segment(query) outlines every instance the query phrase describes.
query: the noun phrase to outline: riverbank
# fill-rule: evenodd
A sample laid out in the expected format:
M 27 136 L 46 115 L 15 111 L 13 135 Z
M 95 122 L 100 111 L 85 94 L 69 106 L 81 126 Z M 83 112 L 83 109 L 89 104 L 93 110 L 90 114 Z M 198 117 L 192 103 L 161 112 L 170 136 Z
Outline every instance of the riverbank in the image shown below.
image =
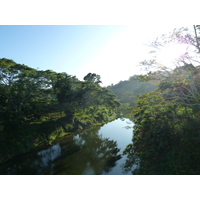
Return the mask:
M 103 125 L 92 126 L 89 128 L 85 128 L 77 132 L 73 132 L 70 134 L 63 137 L 59 138 L 52 142 L 52 145 L 48 145 L 40 147 L 28 153 L 16 156 L 11 160 L 0 165 L 0 174 L 4 175 L 8 174 L 13 175 L 80 175 L 125 175 L 122 167 L 125 163 L 126 157 L 122 153 L 126 146 L 131 143 L 132 135 L 132 128 L 127 128 L 127 125 L 132 127 L 133 123 L 129 119 L 123 118 L 119 118 Z
M 73 132 L 77 132 L 89 127 L 94 126 L 102 125 L 112 121 L 119 117 L 114 114 L 106 118 L 100 119 L 91 118 L 87 123 L 83 123 L 80 121 L 75 121 L 71 124 L 66 117 L 62 117 L 56 120 L 49 121 L 38 123 L 34 123 L 27 125 L 22 126 L 14 125 L 10 126 L 6 128 L 0 132 L 1 137 L 0 138 L 0 164 L 1 164 L 21 154 L 24 154 L 46 145 L 50 145 L 57 139 L 67 135 Z

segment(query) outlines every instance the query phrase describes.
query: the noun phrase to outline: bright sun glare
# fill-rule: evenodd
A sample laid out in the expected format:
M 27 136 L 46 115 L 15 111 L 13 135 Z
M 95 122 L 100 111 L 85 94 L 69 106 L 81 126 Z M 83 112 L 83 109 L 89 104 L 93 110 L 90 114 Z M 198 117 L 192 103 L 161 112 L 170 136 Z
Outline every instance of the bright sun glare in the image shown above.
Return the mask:
M 187 52 L 187 45 L 183 44 L 172 44 L 168 46 L 163 48 L 158 54 L 157 58 L 159 62 L 167 67 L 171 68 L 175 68 L 174 62 L 180 60 L 184 58 Z
M 86 72 L 85 71 L 92 72 L 99 74 L 102 78 L 102 81 L 104 85 L 108 85 L 112 83 L 116 84 L 118 82 L 121 80 L 125 80 L 129 78 L 131 76 L 135 74 L 139 74 L 140 73 L 140 69 L 136 67 L 135 67 L 139 61 L 143 59 L 142 45 L 142 43 L 139 39 L 138 40 L 139 36 L 138 37 L 133 37 L 135 33 L 136 36 L 135 29 L 133 28 L 129 28 L 112 38 L 98 53 L 84 69 L 84 74 Z M 82 73 L 81 71 L 80 74 Z

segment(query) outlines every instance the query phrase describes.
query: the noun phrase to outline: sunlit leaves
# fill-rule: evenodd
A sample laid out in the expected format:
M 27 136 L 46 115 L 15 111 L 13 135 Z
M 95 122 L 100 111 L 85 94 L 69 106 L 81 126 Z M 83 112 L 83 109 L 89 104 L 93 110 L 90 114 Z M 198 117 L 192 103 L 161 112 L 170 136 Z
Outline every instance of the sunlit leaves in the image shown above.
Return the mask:
M 194 35 L 194 30 L 189 30 L 186 28 L 181 28 L 179 29 L 175 29 L 171 32 L 168 34 L 164 34 L 152 41 L 149 45 L 151 47 L 150 54 L 151 54 L 149 58 L 141 62 L 140 65 L 147 71 L 154 71 L 152 72 L 158 71 L 156 70 L 167 72 L 165 71 L 170 71 L 176 67 L 180 67 L 186 64 L 190 64 L 190 63 L 196 66 L 199 62 L 199 54 L 197 53 L 199 48 L 199 41 L 198 37 Z

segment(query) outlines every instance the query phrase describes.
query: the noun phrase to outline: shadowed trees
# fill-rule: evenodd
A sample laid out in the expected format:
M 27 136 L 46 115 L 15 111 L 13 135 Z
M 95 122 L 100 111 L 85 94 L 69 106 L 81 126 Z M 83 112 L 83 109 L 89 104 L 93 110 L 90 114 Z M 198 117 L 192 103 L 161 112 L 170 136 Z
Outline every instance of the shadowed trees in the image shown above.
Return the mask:
M 177 61 L 173 69 L 168 68 L 157 63 L 156 58 L 147 62 L 142 62 L 150 69 L 160 68 L 157 71 L 151 72 L 144 76 L 139 77 L 144 81 L 155 80 L 159 82 L 157 89 L 153 92 L 141 95 L 138 99 L 136 108 L 132 108 L 133 120 L 135 124 L 134 129 L 133 143 L 127 146 L 124 152 L 128 158 L 124 167 L 127 171 L 132 170 L 133 165 L 138 164 L 137 169 L 133 170 L 133 174 L 200 174 L 199 166 L 200 167 L 199 157 L 200 155 L 200 128 L 199 124 L 200 102 L 200 84 L 199 80 L 200 74 L 199 61 L 198 38 L 186 33 L 181 30 L 177 31 L 175 30 L 170 37 L 164 35 L 151 44 L 159 51 L 159 47 L 165 42 L 177 41 L 191 45 L 197 49 L 193 53 L 186 56 Z

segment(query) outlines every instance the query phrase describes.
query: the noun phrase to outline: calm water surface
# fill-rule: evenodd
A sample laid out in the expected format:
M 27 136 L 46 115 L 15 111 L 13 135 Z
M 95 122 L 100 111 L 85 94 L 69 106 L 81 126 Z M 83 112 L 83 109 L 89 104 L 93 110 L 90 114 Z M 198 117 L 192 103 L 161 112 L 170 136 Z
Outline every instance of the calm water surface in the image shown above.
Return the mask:
M 72 134 L 68 136 L 64 137 L 60 140 L 56 142 L 51 146 L 34 153 L 23 155 L 16 158 L 0 166 L 0 174 L 16 174 L 20 175 L 27 174 L 40 175 L 38 174 L 48 175 L 52 174 L 59 175 L 120 175 L 124 174 L 122 166 L 125 161 L 126 157 L 122 153 L 125 148 L 131 141 L 133 133 L 133 123 L 128 119 L 125 118 L 121 119 L 117 119 L 101 127 L 95 127 L 84 131 L 78 134 Z

